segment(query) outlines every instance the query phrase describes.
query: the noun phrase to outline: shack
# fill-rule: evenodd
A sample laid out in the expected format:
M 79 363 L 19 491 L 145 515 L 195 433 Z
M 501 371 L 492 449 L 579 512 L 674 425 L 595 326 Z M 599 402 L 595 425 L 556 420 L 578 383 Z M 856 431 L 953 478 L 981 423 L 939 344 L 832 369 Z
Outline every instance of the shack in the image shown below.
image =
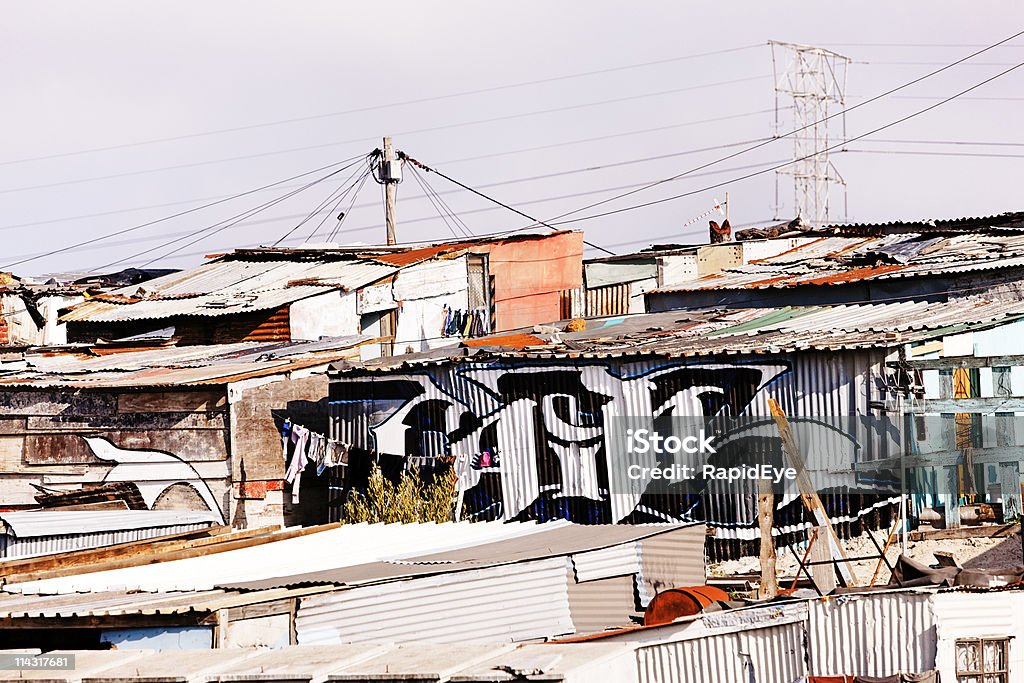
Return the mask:
M 387 246 L 306 246 L 294 248 L 241 249 L 215 258 L 200 266 L 100 295 L 71 308 L 62 317 L 72 342 L 94 343 L 98 339 L 119 339 L 149 335 L 168 328 L 181 345 L 296 341 L 363 334 L 381 340 L 363 349 L 366 356 L 426 350 L 497 331 L 561 319 L 570 315 L 571 293 L 581 287 L 582 232 L 524 234 L 415 245 Z
M 1024 268 L 1024 213 L 1018 212 L 978 218 L 835 225 L 785 229 L 781 235 L 763 240 L 763 229 L 739 232 L 739 241 L 723 245 L 742 250 L 748 236 L 756 243 L 789 247 L 725 264 L 715 272 L 702 273 L 697 278 L 652 288 L 646 292 L 647 310 L 654 311 L 710 306 L 745 307 L 775 307 L 789 305 L 831 305 L 906 300 L 943 301 L 984 295 L 1020 300 Z
M 216 512 L 216 522 L 242 527 L 317 521 L 313 508 L 294 509 L 286 498 L 280 426 L 286 415 L 324 432 L 328 364 L 358 357 L 362 336 L 315 342 L 273 344 L 246 342 L 212 348 L 200 346 L 139 349 L 135 346 L 99 345 L 25 352 L 20 359 L 0 364 L 0 507 L 6 510 L 118 501 L 123 508 L 151 510 L 191 510 Z M 306 495 L 326 505 L 326 481 L 313 476 L 304 478 Z
M 769 417 L 768 399 L 775 399 L 789 417 L 826 421 L 835 444 L 821 452 L 843 454 L 839 461 L 820 460 L 818 466 L 827 478 L 819 491 L 842 535 L 892 522 L 905 495 L 944 496 L 949 506 L 956 506 L 960 492 L 909 489 L 902 474 L 906 454 L 917 447 L 898 426 L 905 407 L 916 402 L 925 390 L 891 365 L 939 343 L 951 348 L 976 334 L 1007 338 L 1024 313 L 1020 302 L 974 298 L 951 303 L 906 302 L 897 304 L 682 311 L 589 320 L 585 332 L 523 333 L 478 340 L 454 353 L 402 357 L 333 367 L 329 399 L 331 437 L 350 443 L 352 462 L 375 462 L 392 469 L 411 459 L 424 466 L 448 458 L 460 463 L 460 514 L 472 519 L 539 520 L 563 518 L 582 523 L 635 523 L 688 520 L 699 510 L 700 520 L 718 528 L 709 546 L 712 561 L 755 552 L 758 532 L 753 489 L 720 491 L 698 501 L 683 488 L 675 496 L 643 490 L 613 491 L 622 461 L 612 443 L 611 428 L 620 416 L 688 415 L 704 419 L 725 416 Z M 1020 505 L 1018 450 L 1010 448 L 992 455 L 1001 462 L 993 471 L 1001 489 L 988 488 L 1008 511 Z M 775 520 L 781 542 L 801 537 L 812 522 L 792 491 L 779 499 Z M 1024 393 L 1024 383 L 1011 389 L 1012 394 Z

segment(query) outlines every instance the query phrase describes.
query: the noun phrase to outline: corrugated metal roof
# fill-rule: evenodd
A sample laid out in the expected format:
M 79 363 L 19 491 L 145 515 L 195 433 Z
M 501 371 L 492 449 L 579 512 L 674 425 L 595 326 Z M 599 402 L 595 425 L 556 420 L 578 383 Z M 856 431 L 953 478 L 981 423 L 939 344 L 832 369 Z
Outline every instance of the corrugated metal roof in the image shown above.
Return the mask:
M 112 322 L 148 319 L 162 319 L 177 316 L 220 316 L 246 312 L 276 309 L 286 304 L 333 289 L 354 290 L 397 272 L 397 267 L 372 261 L 355 259 L 310 261 L 302 260 L 250 260 L 226 257 L 195 268 L 116 290 L 97 300 L 87 301 L 74 307 L 62 317 L 62 321 Z
M 953 230 L 970 231 L 992 229 L 1024 229 L 1024 212 L 1007 212 L 999 214 L 977 217 L 964 217 L 949 219 L 934 219 L 900 220 L 885 222 L 867 222 L 823 225 L 823 230 L 837 230 L 842 231 L 865 230 L 884 228 L 916 228 L 926 231 Z
M 19 537 L 0 533 L 0 560 L 4 561 L 59 554 L 129 543 L 208 529 L 212 523 L 203 522 L 162 526 L 77 533 L 67 532 L 58 535 Z
M 574 628 L 569 609 L 566 579 L 566 557 L 558 557 L 505 566 L 499 571 L 489 568 L 357 588 L 301 599 L 294 626 L 299 644 L 321 644 L 380 640 L 398 642 L 422 641 L 448 643 L 480 642 L 514 642 L 572 633 Z
M 342 247 L 331 245 L 315 247 L 243 249 L 192 268 L 112 291 L 74 306 L 62 317 L 62 321 L 112 322 L 165 319 L 177 316 L 199 316 L 212 317 L 275 309 L 290 303 L 334 289 L 355 290 L 394 274 L 406 266 L 472 249 L 485 252 L 490 244 L 547 239 L 563 233 L 520 234 L 437 243 L 381 247 L 370 246 Z
M 675 683 L 735 683 L 749 680 L 781 682 L 798 681 L 808 671 L 804 658 L 804 626 L 801 621 L 712 635 L 639 648 L 636 653 L 642 681 L 671 681 Z
M 0 386 L 41 388 L 54 387 L 115 387 L 180 386 L 194 384 L 224 384 L 236 379 L 277 374 L 326 364 L 349 357 L 352 349 L 371 340 L 367 337 L 351 336 L 311 342 L 267 343 L 242 343 L 212 346 L 171 347 L 153 350 L 129 351 L 97 356 L 84 349 L 31 354 L 19 361 L 0 363 Z
M 818 233 L 819 238 L 797 246 L 787 251 L 702 277 L 653 290 L 654 294 L 663 293 L 726 289 L 762 289 L 841 284 L 871 280 L 929 276 L 1022 267 L 1024 263 L 1024 241 L 1019 234 L 1000 232 L 980 234 L 954 234 L 938 235 L 923 230 L 880 235 L 834 234 Z
M 574 554 L 571 558 L 576 580 L 580 582 L 586 582 L 606 578 L 640 573 L 640 556 L 638 544 L 634 541 L 624 543 L 606 548 Z
M 578 525 L 557 521 L 530 527 L 530 533 L 426 553 L 408 550 L 371 564 L 345 565 L 330 570 L 285 575 L 247 583 L 219 584 L 226 588 L 250 590 L 321 584 L 353 585 L 386 578 L 484 566 L 500 565 L 555 556 L 582 556 L 573 554 L 609 549 L 619 565 L 617 574 L 638 572 L 635 541 L 682 529 L 680 525 L 667 524 L 647 525 Z M 581 561 L 590 569 L 599 565 L 596 559 L 584 557 Z M 495 521 L 475 524 L 500 524 Z
M 204 681 L 309 681 L 320 683 L 329 680 L 397 682 L 443 680 L 455 683 L 480 683 L 484 681 L 511 681 L 526 675 L 550 682 L 565 681 L 580 683 L 597 680 L 605 673 L 614 681 L 635 681 L 633 650 L 619 644 L 597 643 L 567 645 L 482 643 L 447 645 L 433 643 L 403 644 L 377 642 L 320 646 L 293 646 L 269 650 L 262 648 L 221 648 L 199 652 L 191 651 L 184 662 L 180 651 L 153 652 L 144 650 L 76 651 L 53 651 L 52 656 L 76 655 L 75 671 L 25 671 L 18 674 L 26 680 L 43 677 L 51 680 L 136 681 L 175 680 Z
M 907 343 L 1009 323 L 1024 318 L 1024 302 L 1017 300 L 990 300 L 979 297 L 942 302 L 921 301 L 830 306 L 800 306 L 772 308 L 680 310 L 588 320 L 585 332 L 535 333 L 548 343 L 520 350 L 514 348 L 486 349 L 466 349 L 374 359 L 357 366 L 335 366 L 336 372 L 385 371 L 447 362 L 445 356 L 462 361 L 469 357 L 474 361 L 496 358 L 575 359 L 657 356 L 679 358 L 742 354 L 782 353 L 806 350 L 830 350 L 895 347 Z
M 212 588 L 293 575 L 297 569 L 296 558 L 301 558 L 301 569 L 311 573 L 384 561 L 393 561 L 444 550 L 453 550 L 539 532 L 562 523 L 555 522 L 551 525 L 460 522 L 439 524 L 353 524 L 246 548 L 175 561 L 48 579 L 4 586 L 8 592 L 42 593 L 97 592 L 115 589 L 132 589 L 146 591 L 208 590 Z
M 207 511 L 167 510 L 55 510 L 11 512 L 0 513 L 0 519 L 14 535 L 20 538 L 45 536 L 74 535 L 117 530 L 136 529 L 220 522 L 220 515 Z
M 237 602 L 238 594 L 220 590 L 189 592 L 140 593 L 125 591 L 108 591 L 82 594 L 62 595 L 18 595 L 0 591 L 0 619 L 90 617 L 117 616 L 129 614 L 162 615 L 196 612 L 211 612 L 230 602 Z M 251 600 L 258 601 L 260 596 L 254 593 Z

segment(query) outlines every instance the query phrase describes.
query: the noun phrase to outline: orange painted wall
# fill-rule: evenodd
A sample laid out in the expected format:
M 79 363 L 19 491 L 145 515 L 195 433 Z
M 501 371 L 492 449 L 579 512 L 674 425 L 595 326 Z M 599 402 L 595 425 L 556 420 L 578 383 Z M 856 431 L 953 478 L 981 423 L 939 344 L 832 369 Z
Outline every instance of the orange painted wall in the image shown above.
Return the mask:
M 582 284 L 583 234 L 576 232 L 563 232 L 533 240 L 504 242 L 492 245 L 489 249 L 489 269 L 494 279 L 495 329 L 500 331 L 561 320 L 561 291 L 579 288 Z

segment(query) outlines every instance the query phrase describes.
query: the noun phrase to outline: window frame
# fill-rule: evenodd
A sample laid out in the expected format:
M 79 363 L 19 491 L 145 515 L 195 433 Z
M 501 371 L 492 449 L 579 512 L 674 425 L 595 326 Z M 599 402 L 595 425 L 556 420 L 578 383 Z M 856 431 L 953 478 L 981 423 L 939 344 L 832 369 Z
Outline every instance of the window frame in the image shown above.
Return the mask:
M 965 683 L 968 679 L 982 681 L 989 677 L 998 676 L 1002 678 L 1002 683 L 1009 683 L 1009 662 L 1011 637 L 1005 636 L 999 637 L 986 637 L 956 638 L 954 645 L 954 662 L 955 674 L 957 683 Z M 969 644 L 977 644 L 979 656 L 978 663 L 982 669 L 975 671 L 961 671 L 959 655 L 960 647 Z M 996 643 L 1002 647 L 1002 669 L 987 671 L 985 660 L 985 645 L 989 643 Z

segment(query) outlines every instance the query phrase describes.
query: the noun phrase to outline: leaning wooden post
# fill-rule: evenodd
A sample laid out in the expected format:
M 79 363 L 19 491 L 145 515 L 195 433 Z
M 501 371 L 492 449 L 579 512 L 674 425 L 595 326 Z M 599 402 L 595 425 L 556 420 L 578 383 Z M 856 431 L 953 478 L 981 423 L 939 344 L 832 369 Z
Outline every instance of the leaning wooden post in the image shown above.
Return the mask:
M 761 477 L 758 481 L 758 515 L 760 534 L 760 564 L 761 578 L 758 590 L 758 598 L 769 599 L 776 597 L 778 590 L 778 584 L 776 568 L 776 551 L 774 539 L 772 532 L 774 524 L 774 496 L 771 481 Z
M 838 561 L 837 568 L 846 586 L 857 586 L 857 577 L 844 549 L 838 538 L 822 503 L 808 475 L 796 441 L 784 412 L 775 399 L 768 399 L 769 408 L 779 431 L 783 449 L 792 467 L 796 472 L 796 481 L 803 504 L 812 514 L 820 527 L 824 528 L 827 533 L 833 559 Z

